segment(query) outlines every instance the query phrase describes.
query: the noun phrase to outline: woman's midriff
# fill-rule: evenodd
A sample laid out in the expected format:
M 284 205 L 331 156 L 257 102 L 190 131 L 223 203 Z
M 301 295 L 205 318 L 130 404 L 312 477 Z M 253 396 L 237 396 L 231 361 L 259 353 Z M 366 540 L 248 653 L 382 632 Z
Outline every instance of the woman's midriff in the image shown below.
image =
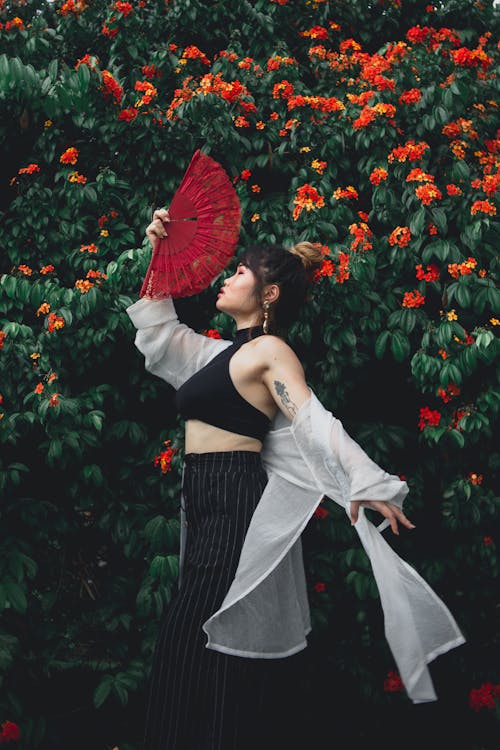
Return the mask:
M 246 450 L 260 452 L 262 448 L 262 442 L 258 439 L 231 432 L 211 425 L 198 420 L 186 420 L 185 427 L 185 453 L 202 453 L 218 451 L 227 451 Z

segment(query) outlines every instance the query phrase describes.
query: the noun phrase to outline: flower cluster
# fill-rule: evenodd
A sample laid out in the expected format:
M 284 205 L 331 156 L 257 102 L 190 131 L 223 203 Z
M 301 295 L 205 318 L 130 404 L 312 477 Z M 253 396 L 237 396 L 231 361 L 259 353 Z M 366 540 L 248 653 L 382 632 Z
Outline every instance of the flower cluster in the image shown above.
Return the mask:
M 402 307 L 414 308 L 419 307 L 425 304 L 425 295 L 422 295 L 419 290 L 414 290 L 405 293 L 402 303 Z
M 69 147 L 71 148 L 66 149 L 64 153 L 60 157 L 60 162 L 64 164 L 69 164 L 73 165 L 77 162 L 79 154 L 78 150 L 74 147 Z
M 479 688 L 471 690 L 469 697 L 469 704 L 470 708 L 477 712 L 483 708 L 495 708 L 495 702 L 498 697 L 500 697 L 500 685 L 488 681 Z
M 53 332 L 54 330 L 58 330 L 62 329 L 65 325 L 65 321 L 61 316 L 57 316 L 55 313 L 51 312 L 48 316 L 47 321 L 47 332 Z
M 483 479 L 483 475 L 482 474 L 478 474 L 474 472 L 470 472 L 467 476 L 467 482 L 468 480 L 471 484 L 478 485 L 482 484 Z
M 413 88 L 402 93 L 399 98 L 399 103 L 408 105 L 419 102 L 422 96 L 421 90 L 417 88 Z
M 308 212 L 324 206 L 325 202 L 324 197 L 320 195 L 314 187 L 307 183 L 298 188 L 294 201 L 293 219 L 296 221 L 305 208 Z
M 470 275 L 473 271 L 477 264 L 477 260 L 473 257 L 469 256 L 466 261 L 459 264 L 453 263 L 448 264 L 448 271 L 451 276 L 456 279 L 461 275 Z
M 388 239 L 391 246 L 397 245 L 400 247 L 405 247 L 410 243 L 411 237 L 410 229 L 406 227 L 397 226 L 391 233 Z
M 398 146 L 392 149 L 388 156 L 388 161 L 392 162 L 396 160 L 400 162 L 410 161 L 409 162 L 417 161 L 423 158 L 426 150 L 430 148 L 429 144 L 423 141 L 417 143 L 413 140 L 409 140 L 402 146 Z
M 56 12 L 63 16 L 66 16 L 70 14 L 78 15 L 84 11 L 88 7 L 86 3 L 81 0 L 66 0 Z
M 40 172 L 40 168 L 38 164 L 34 163 L 30 163 L 27 167 L 21 168 L 18 170 L 18 174 L 32 174 L 36 172 Z
M 87 245 L 82 244 L 80 247 L 80 252 L 98 253 L 98 247 L 93 243 L 91 243 Z
M 72 183 L 86 184 L 87 180 L 85 176 L 80 174 L 79 172 L 75 170 L 68 175 L 68 181 Z
M 388 173 L 386 169 L 379 167 L 373 169 L 369 177 L 370 182 L 374 185 L 378 186 L 381 182 L 386 180 L 388 176 Z
M 442 399 L 444 403 L 448 403 L 453 397 L 458 395 L 461 393 L 461 389 L 454 383 L 449 383 L 446 388 L 439 388 L 437 391 L 437 395 Z
M 435 264 L 426 264 L 426 270 L 424 271 L 422 264 L 418 264 L 415 266 L 416 272 L 416 278 L 419 280 L 423 280 L 429 282 L 438 280 L 440 276 L 440 272 L 439 267 Z
M 415 194 L 417 198 L 421 201 L 422 205 L 427 206 L 431 204 L 435 200 L 439 200 L 442 198 L 442 194 L 440 190 L 435 185 L 430 183 L 425 183 L 427 184 L 419 185 L 415 190 Z
M 349 249 L 356 252 L 357 250 L 366 251 L 371 250 L 373 246 L 369 239 L 373 234 L 366 222 L 363 221 L 358 223 L 352 223 L 349 227 L 349 233 L 354 236 Z
M 404 686 L 401 679 L 400 675 L 395 671 L 389 671 L 384 682 L 384 692 L 400 692 L 404 690 Z
M 435 426 L 439 425 L 440 420 L 441 416 L 440 412 L 436 410 L 432 410 L 427 406 L 423 406 L 425 407 L 420 408 L 419 415 L 420 413 L 418 426 L 420 431 L 424 430 L 428 426 Z
M 102 87 L 103 95 L 107 98 L 113 98 L 116 104 L 120 104 L 123 97 L 123 89 L 118 83 L 111 73 L 107 70 L 102 70 Z
M 189 76 L 184 80 L 182 88 L 174 90 L 174 97 L 167 111 L 167 118 L 172 120 L 176 118 L 175 111 L 181 104 L 197 96 L 201 96 L 205 97 L 209 94 L 214 94 L 230 104 L 237 103 L 238 107 L 246 113 L 256 111 L 256 107 L 253 101 L 248 101 L 251 97 L 249 90 L 239 80 L 229 81 L 225 81 L 222 77 L 222 73 L 220 72 L 215 75 L 208 73 L 201 77 L 198 84 L 194 83 L 193 77 Z
M 356 130 L 367 127 L 370 124 L 379 116 L 386 116 L 389 120 L 389 124 L 394 124 L 393 119 L 396 112 L 396 108 L 394 105 L 387 103 L 380 102 L 372 106 L 364 106 L 358 117 L 353 122 L 353 128 Z
M 154 459 L 154 466 L 160 466 L 162 474 L 164 474 L 172 470 L 171 462 L 174 454 L 179 450 L 171 447 L 171 440 L 167 440 L 162 443 L 166 446 L 165 450 L 161 451 Z
M 202 331 L 202 334 L 210 338 L 217 339 L 221 339 L 221 335 L 218 329 L 206 329 Z
M 480 212 L 483 213 L 488 214 L 492 216 L 496 215 L 496 208 L 490 201 L 486 200 L 477 200 L 472 204 L 470 212 L 473 216 Z
M 0 744 L 5 743 L 12 741 L 19 741 L 21 735 L 19 726 L 15 723 L 8 720 L 3 722 L 1 726 L 0 739 Z
M 353 186 L 349 185 L 344 189 L 339 187 L 334 191 L 333 196 L 336 200 L 341 200 L 339 199 L 343 198 L 358 200 L 358 194 L 356 190 Z

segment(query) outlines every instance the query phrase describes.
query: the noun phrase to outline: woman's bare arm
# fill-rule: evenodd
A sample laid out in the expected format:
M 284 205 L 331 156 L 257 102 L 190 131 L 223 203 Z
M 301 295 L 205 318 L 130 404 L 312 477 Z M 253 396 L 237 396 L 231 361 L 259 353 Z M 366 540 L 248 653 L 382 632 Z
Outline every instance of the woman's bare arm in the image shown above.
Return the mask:
M 311 394 L 306 382 L 302 365 L 292 349 L 282 340 L 274 336 L 266 336 L 259 339 L 258 356 L 262 357 L 263 371 L 263 380 L 277 405 L 286 417 L 292 422 L 298 410 Z M 399 533 L 398 522 L 410 529 L 414 528 L 414 524 L 407 518 L 401 509 L 389 502 L 375 501 L 351 501 L 351 511 L 350 515 L 352 524 L 357 523 L 360 505 L 376 510 L 389 521 L 392 530 L 395 534 Z

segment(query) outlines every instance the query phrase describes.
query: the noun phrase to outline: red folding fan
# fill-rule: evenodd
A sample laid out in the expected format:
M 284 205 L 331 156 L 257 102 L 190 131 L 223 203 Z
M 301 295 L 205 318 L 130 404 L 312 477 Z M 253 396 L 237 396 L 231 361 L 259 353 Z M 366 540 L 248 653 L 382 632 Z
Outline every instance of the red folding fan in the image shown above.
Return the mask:
M 207 287 L 213 278 L 223 270 L 235 252 L 241 224 L 241 209 L 237 194 L 228 176 L 221 165 L 198 149 L 193 156 L 180 185 L 169 206 L 170 221 L 164 223 L 168 236 L 157 240 L 154 246 L 150 263 L 140 293 L 140 297 L 162 298 L 169 296 L 174 298 L 194 295 Z

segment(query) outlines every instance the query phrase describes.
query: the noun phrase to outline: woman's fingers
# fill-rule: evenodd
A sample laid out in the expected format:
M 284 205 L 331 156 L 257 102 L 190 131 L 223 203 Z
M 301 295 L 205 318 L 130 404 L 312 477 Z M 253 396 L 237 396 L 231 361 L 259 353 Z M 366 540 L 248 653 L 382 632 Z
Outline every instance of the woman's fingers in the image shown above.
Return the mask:
M 357 523 L 360 504 L 378 511 L 389 521 L 392 530 L 397 536 L 399 533 L 398 522 L 412 530 L 415 526 L 405 515 L 400 508 L 388 502 L 376 501 L 353 501 L 351 505 L 350 515 L 352 524 Z
M 168 209 L 160 208 L 156 209 L 153 213 L 153 220 L 159 219 L 160 220 L 166 222 L 170 221 L 170 217 Z
M 159 218 L 155 218 L 148 226 L 146 229 L 146 234 L 152 245 L 154 245 L 157 238 L 164 238 L 168 236 L 164 226 L 163 221 Z

